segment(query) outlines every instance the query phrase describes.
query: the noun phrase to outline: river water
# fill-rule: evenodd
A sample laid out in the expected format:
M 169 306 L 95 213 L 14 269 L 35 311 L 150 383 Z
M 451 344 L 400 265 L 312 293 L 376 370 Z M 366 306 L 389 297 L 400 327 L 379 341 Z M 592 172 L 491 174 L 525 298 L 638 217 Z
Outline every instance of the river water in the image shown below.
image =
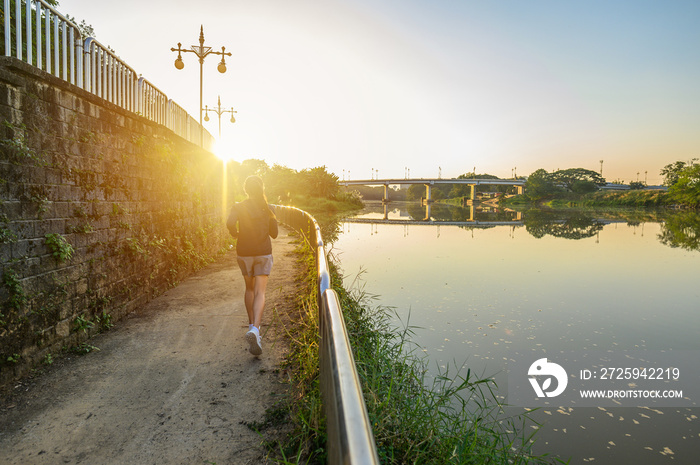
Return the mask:
M 508 351 L 540 349 L 550 354 L 565 351 L 691 350 L 700 352 L 700 262 L 698 217 L 690 215 L 675 221 L 655 212 L 556 212 L 532 210 L 523 213 L 433 205 L 430 209 L 409 203 L 368 203 L 364 210 L 342 222 L 332 248 L 341 265 L 347 287 L 359 275 L 366 292 L 377 295 L 379 304 L 395 308 L 397 326 L 414 326 L 413 341 L 423 349 L 434 372 L 465 364 L 474 372 L 495 378 L 499 386 L 505 385 Z M 531 416 L 542 424 L 536 435 L 535 453 L 549 453 L 575 463 L 700 463 L 700 408 L 572 407 L 537 409 Z

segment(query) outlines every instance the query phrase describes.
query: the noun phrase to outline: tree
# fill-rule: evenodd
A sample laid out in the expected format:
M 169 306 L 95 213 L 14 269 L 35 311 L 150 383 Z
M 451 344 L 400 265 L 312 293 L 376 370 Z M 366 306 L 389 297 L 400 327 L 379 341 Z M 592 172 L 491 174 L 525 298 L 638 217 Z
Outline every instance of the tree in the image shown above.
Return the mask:
M 630 181 L 629 186 L 631 190 L 641 190 L 646 188 L 646 184 L 644 182 L 638 181 Z
M 538 169 L 527 177 L 525 188 L 525 193 L 527 197 L 533 200 L 538 200 L 553 194 L 561 190 L 555 185 L 550 174 L 545 169 Z
M 688 162 L 680 161 L 666 165 L 661 171 L 660 174 L 664 176 L 664 180 L 663 185 L 670 187 L 678 182 L 680 175 L 683 170 L 696 164 L 697 158 L 694 158 Z
M 266 173 L 269 168 L 267 164 L 264 160 L 256 159 L 245 159 L 241 164 L 241 181 L 244 181 L 248 176 L 253 175 L 257 175 L 262 176 Z
M 690 206 L 695 208 L 700 207 L 700 164 L 693 164 L 687 166 L 679 172 L 676 182 L 671 185 L 668 192 L 671 199 L 681 204 Z
M 448 198 L 470 197 L 471 193 L 471 186 L 464 184 L 451 184 L 446 186 L 450 188 L 449 192 L 445 192 L 445 196 Z M 457 179 L 500 179 L 497 176 L 483 173 L 477 174 L 470 172 L 458 176 Z M 474 191 L 478 192 L 485 192 L 493 189 L 494 187 L 487 184 L 479 184 Z M 505 192 L 508 188 L 508 186 L 496 186 L 496 190 L 500 192 Z
M 571 188 L 572 191 L 577 194 L 585 194 L 593 192 L 597 190 L 597 187 L 595 183 L 591 181 L 577 180 L 572 183 Z
M 322 197 L 332 199 L 336 198 L 340 188 L 338 184 L 338 176 L 328 172 L 325 166 L 305 169 L 300 172 L 300 180 L 305 189 L 305 193 L 311 197 Z
M 422 198 L 425 194 L 425 187 L 421 184 L 413 184 L 409 186 L 407 191 L 406 198 L 409 200 L 417 200 Z
M 606 184 L 605 179 L 597 172 L 580 168 L 572 168 L 564 170 L 559 170 L 551 174 L 550 179 L 555 183 L 563 184 L 568 189 L 574 191 L 574 185 L 578 182 L 586 182 L 601 186 Z
M 298 173 L 294 170 L 285 166 L 274 164 L 271 168 L 267 169 L 263 178 L 267 197 L 270 202 L 277 203 L 286 203 L 299 192 Z

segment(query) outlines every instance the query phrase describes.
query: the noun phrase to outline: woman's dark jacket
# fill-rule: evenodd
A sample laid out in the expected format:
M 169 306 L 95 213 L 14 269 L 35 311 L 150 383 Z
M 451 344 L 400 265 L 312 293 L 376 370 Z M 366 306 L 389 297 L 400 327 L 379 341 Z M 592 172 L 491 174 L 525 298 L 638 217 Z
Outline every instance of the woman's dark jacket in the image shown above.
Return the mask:
M 228 229 L 232 236 L 238 238 L 236 251 L 238 255 L 243 257 L 267 255 L 272 254 L 272 249 L 270 237 L 276 238 L 278 234 L 278 228 L 277 221 L 267 205 L 262 208 L 251 199 L 247 199 L 234 205 L 231 210 L 227 223 Z M 235 226 L 238 222 L 238 228 Z

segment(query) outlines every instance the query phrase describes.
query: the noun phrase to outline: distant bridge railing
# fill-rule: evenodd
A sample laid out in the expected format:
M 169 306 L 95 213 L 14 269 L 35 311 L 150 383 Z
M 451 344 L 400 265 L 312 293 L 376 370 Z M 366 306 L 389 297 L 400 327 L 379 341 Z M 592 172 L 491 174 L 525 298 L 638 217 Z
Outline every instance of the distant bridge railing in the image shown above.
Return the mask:
M 128 111 L 136 113 L 169 129 L 179 136 L 200 145 L 200 130 L 202 147 L 208 150 L 212 148 L 213 138 L 193 117 L 130 67 L 105 46 L 92 37 L 83 37 L 79 27 L 43 0 L 3 0 L 2 20 L 4 25 L 3 43 L 4 55 L 14 57 L 87 91 Z
M 349 464 L 377 465 L 379 461 L 357 371 L 349 342 L 337 293 L 330 286 L 330 277 L 325 247 L 318 224 L 312 216 L 297 208 L 273 205 L 278 220 L 301 232 L 310 243 L 316 260 L 317 278 L 317 294 L 319 313 L 319 334 L 320 382 L 327 427 L 327 448 L 329 464 Z

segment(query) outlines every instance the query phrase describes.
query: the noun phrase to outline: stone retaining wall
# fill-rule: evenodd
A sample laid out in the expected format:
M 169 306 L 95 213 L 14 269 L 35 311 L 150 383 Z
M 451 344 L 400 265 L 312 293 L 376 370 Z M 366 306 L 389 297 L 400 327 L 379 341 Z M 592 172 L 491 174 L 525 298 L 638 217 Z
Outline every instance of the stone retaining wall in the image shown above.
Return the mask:
M 222 165 L 214 156 L 160 126 L 13 58 L 0 56 L 0 386 L 40 363 L 50 363 L 53 356 L 66 349 L 81 352 L 93 350 L 87 339 L 172 286 L 208 262 L 229 243 L 222 217 Z

